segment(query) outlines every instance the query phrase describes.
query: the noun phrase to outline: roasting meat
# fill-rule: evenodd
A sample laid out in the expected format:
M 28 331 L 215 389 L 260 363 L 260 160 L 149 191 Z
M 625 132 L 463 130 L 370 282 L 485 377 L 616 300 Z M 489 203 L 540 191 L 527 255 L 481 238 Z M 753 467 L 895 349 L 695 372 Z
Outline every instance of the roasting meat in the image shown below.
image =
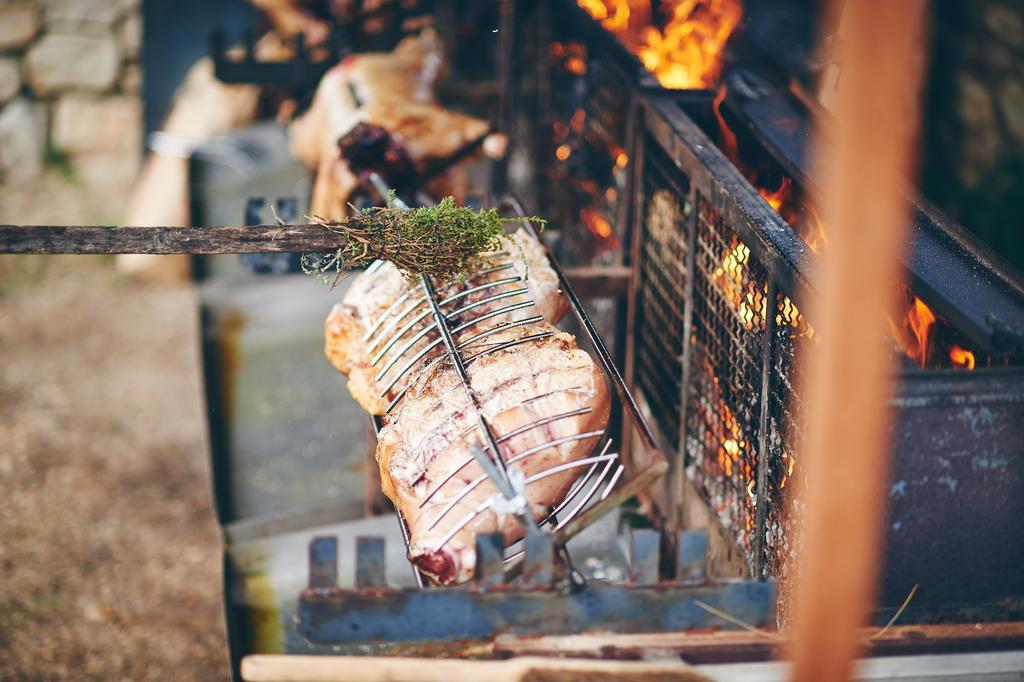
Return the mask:
M 409 174 L 425 171 L 436 162 L 453 156 L 473 141 L 484 137 L 490 128 L 486 121 L 445 109 L 435 100 L 434 89 L 445 68 L 441 42 L 434 30 L 426 29 L 417 35 L 404 38 L 391 53 L 369 53 L 350 56 L 327 72 L 318 87 L 311 108 L 292 124 L 290 133 L 292 154 L 316 171 L 310 210 L 312 214 L 334 219 L 345 217 L 361 171 L 376 170 L 393 186 L 408 178 Z M 426 186 L 435 195 L 450 195 L 460 198 L 465 192 L 465 170 L 455 167 L 440 174 Z M 381 146 L 381 157 L 360 167 L 353 166 L 351 155 L 366 139 L 375 140 L 366 131 L 384 131 L 390 138 L 390 145 Z M 483 146 L 484 152 L 496 157 L 504 154 L 503 136 L 493 135 Z
M 408 525 L 410 536 L 409 557 L 424 573 L 440 584 L 461 583 L 471 577 L 475 564 L 475 534 L 501 531 L 508 545 L 522 536 L 522 526 L 514 517 L 497 515 L 486 506 L 497 490 L 472 458 L 471 445 L 484 443 L 471 402 L 448 358 L 420 376 L 389 418 L 381 432 L 377 452 L 384 492 L 395 504 Z M 465 352 L 466 358 L 507 341 L 536 336 L 540 337 L 477 357 L 467 367 L 470 383 L 484 417 L 491 426 L 509 468 L 519 468 L 528 482 L 524 494 L 536 519 L 540 520 L 564 497 L 581 470 L 571 468 L 530 482 L 530 478 L 555 466 L 585 458 L 597 445 L 608 419 L 609 401 L 605 379 L 589 355 L 577 346 L 573 337 L 544 323 L 511 329 L 478 342 Z M 539 421 L 538 427 L 522 428 Z
M 496 438 L 500 454 L 515 478 L 526 482 L 524 496 L 530 512 L 539 520 L 562 501 L 581 471 L 571 464 L 588 456 L 599 444 L 608 421 L 609 397 L 605 379 L 588 353 L 580 349 L 572 336 L 553 327 L 569 306 L 539 242 L 525 229 L 505 238 L 498 253 L 484 255 L 481 266 L 462 283 L 434 286 L 468 373 L 471 397 L 433 327 L 430 309 L 418 285 L 386 263 L 357 276 L 342 302 L 333 309 L 325 325 L 327 357 L 348 376 L 351 393 L 370 412 L 384 416 L 376 454 L 384 493 L 392 500 L 410 528 L 410 557 L 435 583 L 450 584 L 468 580 L 475 566 L 475 534 L 502 531 L 508 544 L 522 536 L 522 526 L 513 514 L 497 514 L 489 505 L 498 491 L 473 458 L 473 449 L 488 442 L 479 425 L 477 408 Z M 567 468 L 548 475 L 540 474 L 561 465 Z
M 442 345 L 438 342 L 393 386 L 389 387 L 406 367 L 407 363 L 437 338 L 437 334 L 422 333 L 433 321 L 426 304 L 415 305 L 423 300 L 418 284 L 408 280 L 390 263 L 356 277 L 341 303 L 335 306 L 325 324 L 325 353 L 332 364 L 349 378 L 349 389 L 355 399 L 370 413 L 380 415 L 414 375 L 443 351 Z M 489 256 L 483 269 L 501 268 L 485 274 L 471 275 L 465 283 L 466 288 L 476 288 L 486 283 L 518 276 L 526 280 L 487 287 L 461 296 L 444 307 L 453 329 L 503 307 L 533 301 L 534 305 L 515 311 L 515 320 L 538 315 L 549 324 L 557 323 L 569 304 L 559 289 L 557 276 L 549 265 L 541 245 L 524 229 L 503 240 L 501 255 Z M 504 315 L 485 319 L 464 329 L 455 339 L 460 342 L 511 318 Z M 454 296 L 459 290 L 440 288 L 439 297 Z M 397 334 L 399 339 L 387 349 L 387 342 Z M 408 299 L 395 307 L 395 302 L 407 295 Z M 525 289 L 521 294 L 502 295 Z M 380 359 L 374 366 L 373 359 L 379 355 Z

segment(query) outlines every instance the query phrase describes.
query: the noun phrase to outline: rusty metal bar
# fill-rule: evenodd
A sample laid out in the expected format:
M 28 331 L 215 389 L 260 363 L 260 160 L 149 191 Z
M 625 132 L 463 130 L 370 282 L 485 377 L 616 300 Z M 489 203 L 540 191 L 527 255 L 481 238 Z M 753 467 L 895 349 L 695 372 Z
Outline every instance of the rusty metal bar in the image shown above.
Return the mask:
M 768 440 L 772 368 L 776 343 L 777 287 L 773 281 L 768 283 L 767 292 L 765 324 L 762 351 L 761 383 L 756 490 L 755 503 L 755 533 L 753 548 L 752 574 L 758 578 L 764 577 L 768 503 L 767 495 L 768 485 L 768 475 L 771 464 L 771 456 Z

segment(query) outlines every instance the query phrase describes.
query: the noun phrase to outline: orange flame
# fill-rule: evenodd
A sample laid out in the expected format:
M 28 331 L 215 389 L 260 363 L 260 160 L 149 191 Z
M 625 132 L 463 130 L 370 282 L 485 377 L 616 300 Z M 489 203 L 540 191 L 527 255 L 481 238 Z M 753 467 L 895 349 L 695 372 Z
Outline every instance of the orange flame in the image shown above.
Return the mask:
M 932 329 L 936 321 L 936 317 L 929 307 L 918 297 L 914 295 L 898 326 L 890 322 L 892 335 L 904 353 L 920 367 L 924 369 L 928 360 L 929 342 Z
M 802 236 L 810 249 L 816 253 L 820 253 L 823 248 L 827 243 L 826 227 L 824 222 L 820 217 L 812 202 L 806 200 L 803 205 L 805 220 L 809 225 L 810 229 L 805 229 Z
M 578 0 L 578 5 L 585 10 L 596 20 L 603 22 L 607 19 L 607 8 L 602 0 Z
M 784 175 L 780 186 L 777 190 L 771 191 L 765 188 L 758 188 L 759 195 L 777 212 L 781 214 L 783 206 L 790 201 L 792 193 L 792 181 L 790 177 Z
M 735 312 L 746 329 L 754 331 L 762 331 L 767 313 L 768 288 L 766 283 L 760 283 L 750 277 L 748 265 L 750 256 L 750 249 L 735 237 L 731 248 L 722 259 L 719 266 L 712 272 L 711 279 L 718 285 L 718 289 L 725 298 L 731 309 Z M 799 330 L 798 336 L 814 337 L 814 330 L 804 319 L 794 302 L 787 296 L 782 296 L 775 317 L 776 325 L 780 327 L 788 326 Z
M 581 76 L 585 74 L 587 69 L 586 62 L 581 58 L 577 56 L 570 56 L 565 62 L 565 66 L 568 71 L 576 75 Z
M 905 321 L 913 336 L 913 343 L 908 344 L 906 349 L 907 355 L 923 368 L 927 361 L 929 336 L 936 319 L 935 315 L 923 301 L 915 296 L 912 304 L 905 316 Z
M 741 242 L 736 241 L 731 249 L 722 259 L 720 264 L 713 272 L 711 277 L 730 306 L 747 329 L 760 328 L 763 322 L 766 305 L 765 296 L 759 293 L 758 288 L 747 276 L 750 252 L 748 247 Z
M 643 0 L 577 0 L 578 5 L 623 42 L 641 61 L 647 70 L 654 74 L 662 86 L 672 89 L 699 89 L 713 86 L 720 74 L 722 66 L 722 53 L 727 42 L 742 17 L 742 3 L 738 0 L 676 0 L 667 6 L 668 21 L 661 32 L 650 24 L 650 2 Z
M 726 122 L 721 110 L 727 92 L 723 86 L 717 92 L 713 104 L 713 111 L 720 129 L 722 151 L 758 189 L 759 194 L 801 237 L 811 250 L 817 253 L 827 244 L 827 227 L 810 201 L 796 195 L 791 177 L 783 176 L 779 189 L 771 190 L 759 185 L 756 172 L 747 168 L 739 159 L 737 138 Z M 919 366 L 925 368 L 931 360 L 948 358 L 952 366 L 972 370 L 975 365 L 975 355 L 955 344 L 946 351 L 933 348 L 936 323 L 944 327 L 949 323 L 939 319 L 922 300 L 913 295 L 899 326 L 890 319 L 891 334 L 903 352 Z M 748 313 L 750 294 L 740 291 L 744 270 L 749 254 L 748 250 L 741 253 L 735 251 L 726 256 L 714 275 L 731 306 L 740 315 L 749 330 L 765 318 L 765 311 L 763 298 L 757 316 Z M 787 324 L 802 330 L 804 323 L 798 311 L 787 298 L 784 305 L 792 308 L 792 316 L 775 316 L 778 326 Z M 813 337 L 813 329 L 808 326 L 799 335 Z
M 973 353 L 955 344 L 950 350 L 949 357 L 955 367 L 962 367 L 972 371 L 975 367 L 975 357 Z
M 825 225 L 818 215 L 812 203 L 794 191 L 793 180 L 788 176 L 783 176 L 779 187 L 774 190 L 765 187 L 758 177 L 758 173 L 742 162 L 739 155 L 737 137 L 726 122 L 721 109 L 727 93 L 726 89 L 723 85 L 718 90 L 713 101 L 713 112 L 720 130 L 721 138 L 719 145 L 723 153 L 757 189 L 762 198 L 797 232 L 812 251 L 818 253 L 826 242 Z
M 780 489 L 784 489 L 789 479 L 793 476 L 793 472 L 795 467 L 795 459 L 788 452 L 782 451 L 782 459 L 787 465 L 786 471 L 782 474 L 780 482 Z
M 703 441 L 706 447 L 705 474 L 714 481 L 713 486 L 725 484 L 714 506 L 718 514 L 737 531 L 751 533 L 754 529 L 754 510 L 756 506 L 756 473 L 752 457 L 755 444 L 745 436 L 743 423 L 732 411 L 727 403 L 714 369 L 707 358 L 701 358 L 707 394 L 696 404 L 695 409 L 703 421 Z
M 713 110 L 722 135 L 722 150 L 726 157 L 736 165 L 739 165 L 738 145 L 736 136 L 728 125 L 727 125 L 721 112 L 721 106 L 725 99 L 727 92 L 726 88 L 723 86 L 717 89 L 716 95 L 713 101 Z
M 968 370 L 973 370 L 977 364 L 975 354 L 959 345 L 949 343 L 945 330 L 948 325 L 947 321 L 937 316 L 925 302 L 905 289 L 907 299 L 907 307 L 898 325 L 889 317 L 891 335 L 901 350 L 921 368 L 932 366 L 945 366 L 958 367 Z

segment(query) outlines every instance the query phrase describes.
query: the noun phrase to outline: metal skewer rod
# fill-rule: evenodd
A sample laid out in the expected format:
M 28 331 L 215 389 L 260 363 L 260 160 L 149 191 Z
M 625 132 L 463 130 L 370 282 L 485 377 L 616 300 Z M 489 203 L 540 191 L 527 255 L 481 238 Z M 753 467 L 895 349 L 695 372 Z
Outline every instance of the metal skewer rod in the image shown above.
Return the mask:
M 80 226 L 0 225 L 0 254 L 215 254 L 278 253 L 333 251 L 344 245 L 343 239 L 317 222 L 308 224 L 198 227 Z
M 448 352 L 468 398 L 476 413 L 478 424 L 489 446 L 489 453 L 475 443 L 470 449 L 474 458 L 494 484 L 502 496 L 509 500 L 516 498 L 518 494 L 514 488 L 499 449 L 495 435 L 483 415 L 481 407 L 471 386 L 464 362 L 458 347 L 452 336 L 448 320 L 440 305 L 437 293 L 429 277 L 423 274 L 419 279 L 428 305 L 434 318 L 434 323 Z M 537 525 L 527 503 L 525 510 L 515 515 L 527 529 L 535 529 Z M 369 176 L 369 182 L 381 196 L 388 196 L 388 188 L 378 174 L 372 172 Z M 396 198 L 393 203 L 400 208 L 409 208 L 401 200 Z
M 421 284 L 428 298 L 428 303 L 432 308 L 436 326 L 448 351 L 465 392 L 476 413 L 479 426 L 490 447 L 490 455 L 478 446 L 474 445 L 471 449 L 472 454 L 488 476 L 495 484 L 502 495 L 508 499 L 513 499 L 517 494 L 513 487 L 492 430 L 484 418 L 477 398 L 471 387 L 469 377 L 462 357 L 452 337 L 447 320 L 437 302 L 435 291 L 428 277 L 422 275 Z M 527 513 L 523 515 L 532 521 L 532 515 Z

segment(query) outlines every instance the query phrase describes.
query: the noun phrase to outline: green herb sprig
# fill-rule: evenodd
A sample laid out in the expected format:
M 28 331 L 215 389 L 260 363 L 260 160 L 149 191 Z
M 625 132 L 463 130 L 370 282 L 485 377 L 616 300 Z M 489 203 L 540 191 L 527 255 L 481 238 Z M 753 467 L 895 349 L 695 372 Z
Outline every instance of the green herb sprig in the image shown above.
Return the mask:
M 334 252 L 302 254 L 301 261 L 303 271 L 314 276 L 324 284 L 336 285 L 345 270 L 366 265 L 375 260 L 388 260 L 409 277 L 426 275 L 442 280 L 448 280 L 465 275 L 482 254 L 499 248 L 505 224 L 525 220 L 543 227 L 547 222 L 539 217 L 513 218 L 502 217 L 494 208 L 476 211 L 456 205 L 454 198 L 447 197 L 434 206 L 408 209 L 389 206 L 364 209 L 341 221 L 312 219 L 339 236 L 340 247 Z

